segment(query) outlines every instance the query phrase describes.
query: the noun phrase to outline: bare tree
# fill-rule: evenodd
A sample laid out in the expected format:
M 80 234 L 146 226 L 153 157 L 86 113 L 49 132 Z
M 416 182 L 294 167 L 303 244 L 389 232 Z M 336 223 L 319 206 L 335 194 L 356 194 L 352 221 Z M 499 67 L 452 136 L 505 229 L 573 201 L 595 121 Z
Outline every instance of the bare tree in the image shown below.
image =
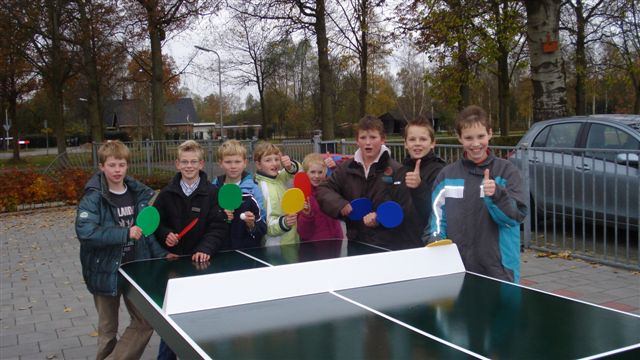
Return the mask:
M 338 45 L 342 46 L 355 54 L 358 60 L 358 66 L 360 77 L 360 81 L 358 97 L 359 101 L 359 117 L 364 116 L 367 110 L 368 77 L 370 54 L 371 50 L 375 50 L 381 46 L 379 39 L 384 37 L 381 25 L 382 20 L 376 17 L 375 9 L 383 4 L 385 0 L 350 0 L 346 1 L 336 1 L 337 6 L 340 10 L 337 15 L 328 14 L 335 25 L 340 35 L 337 41 Z
M 640 114 L 640 16 L 640 3 L 636 0 L 615 0 L 615 6 L 612 12 L 613 17 L 612 26 L 607 28 L 607 34 L 605 43 L 617 50 L 620 60 L 615 66 L 625 71 L 631 82 L 635 95 L 635 99 L 632 112 L 636 114 Z
M 269 22 L 252 17 L 243 12 L 236 12 L 233 17 L 233 24 L 228 30 L 228 37 L 225 46 L 231 53 L 233 57 L 233 67 L 241 74 L 235 78 L 243 86 L 251 85 L 256 86 L 258 91 L 261 113 L 262 131 L 261 135 L 264 139 L 269 137 L 268 131 L 267 106 L 265 96 L 265 86 L 276 73 L 277 67 L 272 61 L 274 52 L 278 49 L 271 45 L 283 35 Z
M 570 36 L 575 47 L 575 76 L 576 80 L 575 91 L 576 102 L 575 105 L 575 113 L 583 116 L 586 112 L 586 94 L 585 83 L 588 76 L 588 68 L 587 49 L 591 43 L 598 43 L 603 40 L 604 31 L 609 25 L 606 19 L 609 18 L 611 1 L 607 0 L 590 1 L 574 0 L 567 0 L 561 14 L 561 29 L 567 32 Z
M 315 35 L 318 55 L 320 119 L 322 125 L 323 139 L 334 139 L 334 120 L 332 116 L 332 108 L 330 91 L 331 73 L 329 58 L 329 42 L 327 34 L 327 12 L 325 0 L 253 0 L 250 8 L 242 10 L 236 7 L 237 11 L 243 11 L 247 14 L 261 19 L 282 21 L 284 26 L 289 28 L 289 31 L 301 30 L 310 31 Z
M 151 57 L 151 80 L 153 137 L 157 139 L 164 139 L 164 112 L 165 100 L 163 89 L 165 82 L 163 68 L 162 45 L 167 33 L 184 30 L 188 25 L 188 21 L 200 15 L 209 14 L 216 11 L 219 5 L 219 0 L 128 0 L 129 4 L 128 8 L 131 16 L 131 36 L 139 35 L 141 31 L 145 31 L 150 41 Z

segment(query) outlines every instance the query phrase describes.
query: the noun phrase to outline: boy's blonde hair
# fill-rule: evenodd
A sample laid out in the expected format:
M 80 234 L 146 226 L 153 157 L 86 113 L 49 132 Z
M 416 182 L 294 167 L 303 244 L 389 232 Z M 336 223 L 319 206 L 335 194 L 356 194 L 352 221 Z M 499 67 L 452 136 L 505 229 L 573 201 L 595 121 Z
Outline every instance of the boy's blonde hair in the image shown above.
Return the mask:
M 374 131 L 378 131 L 381 137 L 385 139 L 385 130 L 383 122 L 378 118 L 372 115 L 366 115 L 362 118 L 361 118 L 355 128 L 356 137 L 358 136 L 360 131 L 367 131 L 371 130 Z
M 108 140 L 102 144 L 98 150 L 98 156 L 100 164 L 104 164 L 109 156 L 113 157 L 116 159 L 122 159 L 129 162 L 130 155 L 130 151 L 127 146 L 123 144 L 120 140 Z
M 314 164 L 318 164 L 322 166 L 325 172 L 326 172 L 326 165 L 324 162 L 324 157 L 322 154 L 316 153 L 311 153 L 307 155 L 306 155 L 303 161 L 302 165 L 304 172 L 308 172 L 311 165 Z
M 403 134 L 404 139 L 406 140 L 408 128 L 412 126 L 418 127 L 422 127 L 426 128 L 432 142 L 435 140 L 435 132 L 433 127 L 431 123 L 427 118 L 420 116 L 416 118 L 407 122 L 407 124 L 404 129 Z
M 455 130 L 458 136 L 461 136 L 462 129 L 468 128 L 478 124 L 485 127 L 488 133 L 491 129 L 491 124 L 486 113 L 484 109 L 479 106 L 475 105 L 470 105 L 463 109 L 457 116 L 455 122 Z
M 203 160 L 204 158 L 204 151 L 200 144 L 197 142 L 193 140 L 187 140 L 179 145 L 177 152 L 178 159 L 179 159 L 183 152 L 196 152 L 199 160 Z
M 280 149 L 275 145 L 266 141 L 261 141 L 254 147 L 253 156 L 254 161 L 256 162 L 260 161 L 263 157 L 270 155 L 281 155 L 282 153 Z
M 247 158 L 247 151 L 240 141 L 233 139 L 231 139 L 224 142 L 217 150 L 217 157 L 218 161 L 222 161 L 225 156 L 231 156 L 240 155 L 245 161 Z

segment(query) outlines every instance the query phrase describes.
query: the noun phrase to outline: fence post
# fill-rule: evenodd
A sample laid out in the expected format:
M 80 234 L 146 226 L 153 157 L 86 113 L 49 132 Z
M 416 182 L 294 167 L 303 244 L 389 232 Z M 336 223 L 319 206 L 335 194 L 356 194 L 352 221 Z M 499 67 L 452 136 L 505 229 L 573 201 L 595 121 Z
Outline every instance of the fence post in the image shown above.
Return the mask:
M 536 210 L 531 208 L 530 195 L 529 162 L 529 149 L 527 143 L 521 145 L 521 152 L 515 152 L 522 154 L 521 165 L 521 170 L 523 178 L 523 186 L 525 190 L 525 203 L 528 209 L 528 213 L 524 221 L 524 239 L 523 239 L 525 247 L 529 248 L 531 244 L 531 238 L 532 234 L 531 229 L 533 215 Z
M 147 173 L 148 176 L 151 176 L 151 168 L 152 152 L 151 154 L 152 148 L 151 143 L 149 139 L 146 139 L 145 142 L 146 163 Z
M 322 152 L 321 151 L 320 146 L 321 137 L 319 134 L 315 134 L 312 139 L 313 145 L 313 152 L 318 153 Z
M 339 153 L 343 154 L 346 154 L 346 141 L 344 138 L 340 140 L 341 146 L 341 152 Z

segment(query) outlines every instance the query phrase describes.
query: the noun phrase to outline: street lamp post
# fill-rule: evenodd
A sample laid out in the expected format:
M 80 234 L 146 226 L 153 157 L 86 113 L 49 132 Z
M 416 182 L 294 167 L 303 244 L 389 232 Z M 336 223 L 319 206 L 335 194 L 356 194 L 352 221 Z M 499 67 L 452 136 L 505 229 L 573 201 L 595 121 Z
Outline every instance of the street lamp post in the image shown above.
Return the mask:
M 223 129 L 223 112 L 222 101 L 221 78 L 221 62 L 219 54 L 214 50 L 213 50 L 196 45 L 194 47 L 199 50 L 201 50 L 206 52 L 210 52 L 214 53 L 217 57 L 218 61 L 217 68 L 218 66 L 218 76 L 219 98 L 219 111 L 220 131 L 221 137 L 224 138 Z

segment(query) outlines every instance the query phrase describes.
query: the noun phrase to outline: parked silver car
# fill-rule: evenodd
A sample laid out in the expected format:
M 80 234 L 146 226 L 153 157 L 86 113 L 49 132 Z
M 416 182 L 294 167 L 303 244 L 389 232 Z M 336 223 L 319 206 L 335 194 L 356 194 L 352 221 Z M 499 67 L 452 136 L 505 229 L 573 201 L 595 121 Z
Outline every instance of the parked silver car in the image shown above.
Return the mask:
M 589 221 L 605 222 L 620 229 L 632 229 L 637 230 L 640 226 L 639 206 L 640 202 L 640 175 L 638 165 L 640 153 L 640 115 L 594 115 L 590 116 L 577 116 L 550 120 L 534 123 L 518 144 L 518 149 L 509 155 L 509 160 L 519 167 L 528 181 L 531 196 L 533 221 L 539 221 L 545 213 Z M 529 165 L 525 169 L 523 162 Z

